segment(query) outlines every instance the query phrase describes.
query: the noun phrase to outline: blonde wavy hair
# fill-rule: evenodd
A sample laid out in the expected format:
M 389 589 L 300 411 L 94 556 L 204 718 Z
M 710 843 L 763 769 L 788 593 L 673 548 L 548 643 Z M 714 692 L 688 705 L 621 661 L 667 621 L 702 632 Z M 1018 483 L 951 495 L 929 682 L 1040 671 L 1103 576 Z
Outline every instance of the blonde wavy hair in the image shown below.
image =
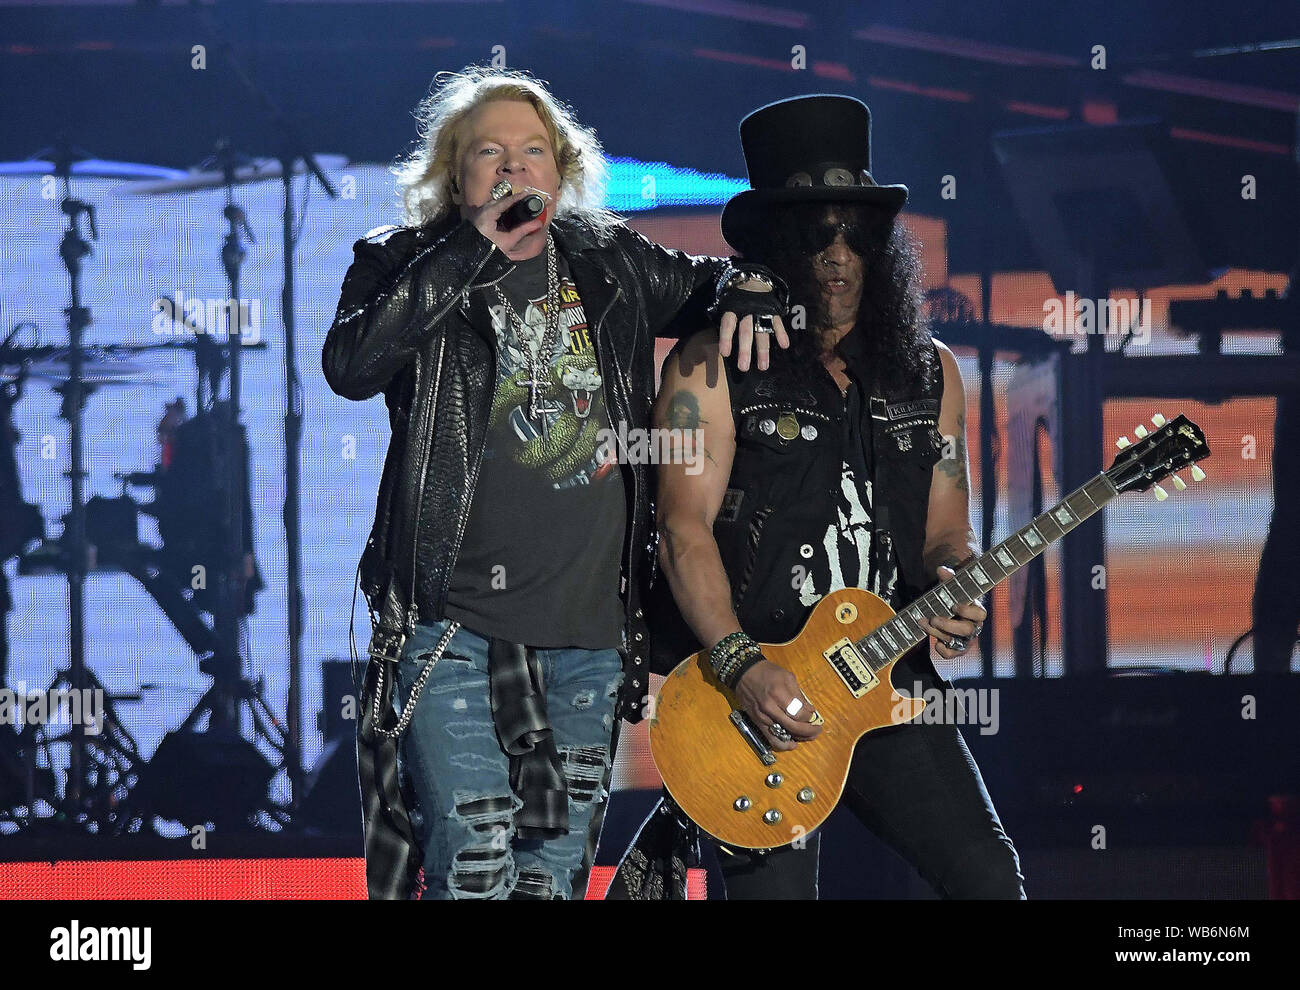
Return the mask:
M 561 180 L 556 214 L 582 217 L 601 234 L 622 222 L 618 216 L 602 206 L 609 169 L 594 130 L 578 123 L 571 108 L 555 98 L 540 80 L 523 71 L 470 65 L 460 72 L 438 72 L 430 92 L 416 107 L 419 147 L 393 164 L 399 203 L 408 226 L 422 226 L 441 219 L 458 206 L 451 199 L 450 181 L 463 145 L 466 120 L 478 106 L 493 100 L 516 100 L 531 104 L 542 121 L 554 151 Z

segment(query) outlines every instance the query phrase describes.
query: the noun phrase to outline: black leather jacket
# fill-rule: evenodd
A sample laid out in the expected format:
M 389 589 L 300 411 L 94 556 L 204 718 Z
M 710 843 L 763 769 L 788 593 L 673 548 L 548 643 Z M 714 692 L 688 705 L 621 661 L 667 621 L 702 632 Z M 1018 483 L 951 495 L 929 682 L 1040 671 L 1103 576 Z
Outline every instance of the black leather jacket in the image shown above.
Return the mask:
M 361 559 L 361 581 L 374 629 L 370 654 L 394 657 L 414 624 L 443 618 L 450 575 L 456 565 L 480 463 L 496 379 L 496 344 L 484 293 L 471 291 L 500 279 L 512 269 L 512 262 L 469 222 L 453 216 L 422 228 L 384 228 L 357 241 L 322 357 L 324 375 L 336 394 L 358 401 L 384 393 L 393 432 L 380 484 L 374 525 Z M 675 336 L 704 327 L 719 275 L 731 274 L 728 261 L 664 249 L 622 224 L 603 236 L 588 223 L 561 215 L 550 224 L 559 251 L 564 253 L 594 333 L 610 418 L 631 428 L 648 428 L 654 389 L 654 337 Z M 625 465 L 629 506 L 622 574 L 628 648 L 618 715 L 638 721 L 648 689 L 648 634 L 641 605 L 653 576 L 652 493 L 645 464 Z

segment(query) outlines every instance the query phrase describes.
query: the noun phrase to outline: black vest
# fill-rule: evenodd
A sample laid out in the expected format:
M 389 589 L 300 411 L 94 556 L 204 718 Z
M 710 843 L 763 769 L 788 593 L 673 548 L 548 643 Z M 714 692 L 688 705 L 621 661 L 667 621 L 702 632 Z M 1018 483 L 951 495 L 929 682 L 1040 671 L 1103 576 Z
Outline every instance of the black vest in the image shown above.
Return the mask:
M 769 371 L 737 372 L 732 357 L 726 364 L 737 447 L 726 493 L 713 530 L 732 588 L 733 604 L 742 628 L 759 642 L 784 642 L 797 635 L 814 606 L 801 603 L 798 570 L 812 542 L 819 540 L 836 514 L 845 441 L 845 405 L 838 386 L 824 369 L 797 379 L 787 373 L 789 353 L 774 347 Z M 933 467 L 942 455 L 944 442 L 937 428 L 943 377 L 936 350 L 931 382 L 912 393 L 886 398 L 872 396 L 865 405 L 861 434 L 871 444 L 866 459 L 871 470 L 874 529 L 872 537 L 873 570 L 897 570 L 898 578 L 890 604 L 897 611 L 919 596 L 935 579 L 923 573 L 922 556 Z M 661 573 L 652 596 L 653 669 L 663 674 L 701 646 L 681 618 Z M 861 382 L 872 380 L 859 349 L 841 347 L 852 375 Z M 921 669 L 929 668 L 928 647 L 921 643 L 915 654 Z

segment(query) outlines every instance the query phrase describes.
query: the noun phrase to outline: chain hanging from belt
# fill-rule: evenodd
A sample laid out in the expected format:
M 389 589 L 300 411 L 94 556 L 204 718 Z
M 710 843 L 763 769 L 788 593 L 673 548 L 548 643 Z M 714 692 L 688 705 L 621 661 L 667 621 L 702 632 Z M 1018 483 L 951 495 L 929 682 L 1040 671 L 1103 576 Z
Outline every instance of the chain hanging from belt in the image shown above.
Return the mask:
M 381 726 L 381 699 L 384 694 L 383 686 L 386 666 L 386 662 L 379 662 L 374 693 L 372 726 L 376 735 L 395 739 L 403 733 L 410 721 L 425 684 L 435 665 L 442 655 L 454 634 L 460 629 L 461 625 L 458 621 L 452 620 L 440 638 L 412 687 L 411 693 L 393 729 L 386 729 Z
M 530 395 L 527 416 L 529 420 L 535 421 L 544 441 L 549 436 L 549 414 L 563 411 L 563 407 L 548 402 L 541 390 L 550 386 L 549 373 L 546 379 L 542 378 L 543 370 L 549 371 L 551 356 L 559 335 L 560 313 L 560 291 L 555 243 L 548 232 L 546 245 L 547 259 L 547 293 L 545 305 L 545 328 L 539 343 L 532 334 L 530 329 L 519 316 L 498 284 L 495 289 L 503 309 L 509 319 L 511 329 L 527 358 L 531 380 L 520 383 L 529 387 Z

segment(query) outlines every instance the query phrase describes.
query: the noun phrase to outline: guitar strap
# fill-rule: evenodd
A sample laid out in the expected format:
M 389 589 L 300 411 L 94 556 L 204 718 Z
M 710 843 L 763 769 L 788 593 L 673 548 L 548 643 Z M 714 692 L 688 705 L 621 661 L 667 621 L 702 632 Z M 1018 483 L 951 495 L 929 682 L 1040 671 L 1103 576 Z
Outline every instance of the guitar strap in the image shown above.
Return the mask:
M 883 444 L 885 428 L 889 421 L 886 399 L 872 395 L 869 400 L 871 430 L 866 431 L 871 445 L 870 460 L 872 491 L 872 508 L 873 530 L 870 561 L 871 573 L 863 586 L 869 587 L 892 565 L 894 556 L 893 539 L 890 529 L 890 505 L 891 489 L 888 483 L 889 471 L 881 469 Z

